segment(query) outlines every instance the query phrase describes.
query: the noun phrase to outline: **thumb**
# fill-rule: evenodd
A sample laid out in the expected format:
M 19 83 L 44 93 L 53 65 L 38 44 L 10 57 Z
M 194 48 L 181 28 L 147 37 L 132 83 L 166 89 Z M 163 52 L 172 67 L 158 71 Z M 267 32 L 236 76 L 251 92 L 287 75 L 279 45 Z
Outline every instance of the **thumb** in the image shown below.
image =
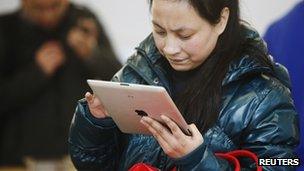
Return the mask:
M 85 97 L 85 98 L 88 103 L 92 103 L 93 99 L 93 95 L 89 92 L 86 92 Z

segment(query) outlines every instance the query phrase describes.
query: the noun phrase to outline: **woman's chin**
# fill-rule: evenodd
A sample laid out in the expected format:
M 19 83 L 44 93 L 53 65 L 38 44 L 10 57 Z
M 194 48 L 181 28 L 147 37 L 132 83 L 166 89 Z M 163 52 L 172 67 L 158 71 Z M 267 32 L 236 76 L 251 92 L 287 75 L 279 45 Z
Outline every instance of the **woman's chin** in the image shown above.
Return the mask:
M 188 65 L 179 65 L 170 63 L 171 67 L 175 70 L 178 71 L 188 71 L 192 69 L 192 67 Z

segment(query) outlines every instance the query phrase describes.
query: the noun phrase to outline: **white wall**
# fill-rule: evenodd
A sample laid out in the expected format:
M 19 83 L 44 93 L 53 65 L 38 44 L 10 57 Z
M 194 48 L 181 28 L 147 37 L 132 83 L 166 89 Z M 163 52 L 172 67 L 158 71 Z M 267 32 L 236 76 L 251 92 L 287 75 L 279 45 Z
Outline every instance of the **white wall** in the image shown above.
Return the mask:
M 92 9 L 101 19 L 110 37 L 115 49 L 121 60 L 124 62 L 129 55 L 133 52 L 134 48 L 142 39 L 148 35 L 151 30 L 150 19 L 147 1 L 145 0 L 71 0 L 77 3 L 85 5 Z M 289 10 L 298 2 L 302 0 L 240 0 L 241 6 L 241 13 L 242 17 L 258 30 L 262 34 L 264 33 L 269 24 L 283 15 Z M 0 0 L 0 14 L 17 8 L 21 0 Z
M 11 11 L 15 9 L 19 6 L 19 0 L 0 0 L 0 14 L 5 13 Z

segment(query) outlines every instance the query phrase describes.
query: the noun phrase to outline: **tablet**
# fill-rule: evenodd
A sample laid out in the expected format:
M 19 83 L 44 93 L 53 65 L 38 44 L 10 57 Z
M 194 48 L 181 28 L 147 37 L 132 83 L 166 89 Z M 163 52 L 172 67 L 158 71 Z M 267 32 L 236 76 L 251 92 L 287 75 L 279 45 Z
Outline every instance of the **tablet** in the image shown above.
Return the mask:
M 165 88 L 157 86 L 144 85 L 115 82 L 95 80 L 86 80 L 93 91 L 93 92 L 101 101 L 111 117 L 117 125 L 120 130 L 125 133 L 146 134 L 150 135 L 151 134 L 140 122 L 141 116 L 148 116 L 162 123 L 161 114 L 165 115 L 172 119 L 182 130 L 185 134 L 190 135 L 188 125 L 184 119 L 174 103 L 166 91 Z

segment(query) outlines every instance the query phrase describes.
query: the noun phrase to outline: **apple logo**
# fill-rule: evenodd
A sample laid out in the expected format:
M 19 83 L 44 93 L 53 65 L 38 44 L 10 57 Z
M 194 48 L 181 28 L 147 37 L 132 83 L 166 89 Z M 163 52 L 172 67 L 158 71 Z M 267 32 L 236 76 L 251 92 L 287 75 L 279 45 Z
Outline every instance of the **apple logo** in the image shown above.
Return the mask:
M 148 116 L 148 115 L 145 111 L 141 110 L 135 110 L 135 111 L 139 116 L 143 117 L 144 116 Z

